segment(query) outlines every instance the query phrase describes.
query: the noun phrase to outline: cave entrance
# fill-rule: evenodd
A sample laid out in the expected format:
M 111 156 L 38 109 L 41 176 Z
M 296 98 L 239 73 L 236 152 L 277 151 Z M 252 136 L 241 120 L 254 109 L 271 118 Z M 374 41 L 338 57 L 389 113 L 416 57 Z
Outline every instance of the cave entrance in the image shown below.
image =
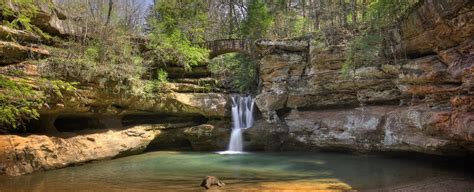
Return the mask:
M 181 116 L 169 114 L 133 114 L 131 115 L 127 115 L 122 118 L 121 124 L 126 127 L 137 125 L 150 124 L 161 124 L 165 126 L 165 128 L 178 128 L 185 127 L 194 126 L 206 123 L 209 120 L 203 116 Z
M 101 119 L 97 117 L 93 116 L 74 116 L 70 115 L 72 116 L 60 116 L 54 121 L 54 125 L 58 132 L 73 132 L 80 131 L 88 129 L 105 129 L 111 126 L 107 126 L 105 122 L 101 121 Z

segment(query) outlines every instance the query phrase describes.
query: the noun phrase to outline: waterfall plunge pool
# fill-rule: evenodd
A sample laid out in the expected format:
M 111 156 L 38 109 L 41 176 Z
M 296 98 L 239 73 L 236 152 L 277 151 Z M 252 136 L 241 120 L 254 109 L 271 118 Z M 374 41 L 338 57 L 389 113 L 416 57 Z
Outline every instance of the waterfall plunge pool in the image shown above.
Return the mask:
M 474 184 L 474 179 L 471 169 L 461 162 L 431 157 L 416 158 L 411 156 L 401 157 L 393 157 L 370 155 L 357 155 L 333 153 L 257 153 L 249 152 L 244 155 L 221 155 L 209 152 L 151 152 L 139 155 L 104 161 L 78 166 L 15 177 L 0 176 L 0 191 L 106 191 L 199 191 L 204 190 L 199 185 L 203 177 L 207 175 L 212 175 L 216 176 L 225 182 L 226 186 L 222 188 L 213 187 L 225 191 L 263 191 L 294 190 L 313 191 L 317 190 L 330 191 L 342 191 L 355 190 L 359 191 L 376 190 L 389 190 L 418 189 L 426 191 L 433 191 L 425 189 L 438 189 L 436 191 L 472 191 Z

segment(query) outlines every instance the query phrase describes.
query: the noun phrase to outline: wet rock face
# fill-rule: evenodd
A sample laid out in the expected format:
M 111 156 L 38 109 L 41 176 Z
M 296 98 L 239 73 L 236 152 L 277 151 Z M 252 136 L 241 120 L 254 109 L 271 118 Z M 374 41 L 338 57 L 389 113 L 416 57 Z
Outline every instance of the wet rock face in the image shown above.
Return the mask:
M 104 132 L 84 135 L 71 135 L 55 136 L 51 137 L 42 135 L 19 136 L 13 135 L 0 136 L 0 166 L 0 174 L 15 175 L 20 175 L 30 173 L 41 170 L 47 170 L 65 167 L 71 165 L 84 163 L 95 160 L 106 159 L 140 153 L 147 147 L 147 145 L 161 132 L 150 127 L 140 126 L 135 127 L 120 131 L 104 130 Z

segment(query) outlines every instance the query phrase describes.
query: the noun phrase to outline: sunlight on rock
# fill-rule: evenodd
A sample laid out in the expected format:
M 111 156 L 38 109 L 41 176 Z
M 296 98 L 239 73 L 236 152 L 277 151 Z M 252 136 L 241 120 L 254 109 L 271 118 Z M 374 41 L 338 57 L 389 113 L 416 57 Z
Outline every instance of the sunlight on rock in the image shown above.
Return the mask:
M 337 179 L 320 179 L 316 180 L 305 180 L 291 181 L 269 182 L 258 183 L 254 190 L 265 191 L 326 191 L 330 192 L 334 191 L 348 191 L 352 189 L 351 186 Z M 252 186 L 248 189 L 252 190 Z

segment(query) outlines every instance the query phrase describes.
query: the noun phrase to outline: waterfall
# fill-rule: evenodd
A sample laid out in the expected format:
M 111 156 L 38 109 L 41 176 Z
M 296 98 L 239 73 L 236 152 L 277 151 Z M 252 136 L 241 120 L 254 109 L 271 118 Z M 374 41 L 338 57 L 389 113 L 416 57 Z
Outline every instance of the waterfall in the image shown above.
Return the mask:
M 254 100 L 251 96 L 247 96 L 234 95 L 232 98 L 232 131 L 230 140 L 227 151 L 221 152 L 221 154 L 228 154 L 241 153 L 243 152 L 242 129 L 250 128 L 253 124 L 254 120 L 253 115 L 254 104 Z

